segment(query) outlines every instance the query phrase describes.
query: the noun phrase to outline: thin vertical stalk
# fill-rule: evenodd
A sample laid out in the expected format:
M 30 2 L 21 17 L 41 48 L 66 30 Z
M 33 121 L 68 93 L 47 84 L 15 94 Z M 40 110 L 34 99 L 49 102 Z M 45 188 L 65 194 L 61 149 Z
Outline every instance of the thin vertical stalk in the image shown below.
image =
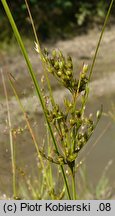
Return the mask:
M 75 160 L 73 161 L 69 164 L 70 171 L 71 171 L 72 185 L 72 199 L 75 200 L 76 200 L 76 196 L 77 198 L 76 194 L 76 190 L 75 177 Z
M 75 163 L 76 165 L 75 161 L 76 160 L 73 161 L 72 174 L 73 188 L 73 199 L 76 200 L 76 186 L 75 179 L 76 181 L 75 176 L 76 176 L 75 173 Z M 74 126 L 73 131 L 73 140 L 74 138 L 73 142 L 74 140 L 74 145 L 73 152 L 75 152 L 76 142 L 76 136 L 75 138 L 76 134 L 76 129 Z
M 8 100 L 7 88 L 6 87 L 4 77 L 2 70 L 1 71 L 2 81 L 5 95 L 6 101 L 7 111 L 8 123 L 9 129 L 9 133 L 10 145 L 11 153 L 12 169 L 12 180 L 13 192 L 13 196 L 15 200 L 16 198 L 16 172 L 15 157 L 15 150 L 13 141 L 12 130 L 11 122 L 10 111 Z
M 53 105 L 55 106 L 55 101 L 54 100 L 52 91 L 50 81 L 48 77 L 44 61 L 43 59 L 44 59 L 41 49 L 41 48 L 38 37 L 36 31 L 32 15 L 28 4 L 27 0 L 25 0 L 25 2 L 28 12 L 31 22 L 33 31 L 35 38 L 38 48 L 40 56 L 42 62 L 42 66 L 44 70 L 45 77 L 47 82 L 47 84 L 49 91 L 52 104 Z
M 101 32 L 98 42 L 96 48 L 92 63 L 89 76 L 89 81 L 90 81 L 93 71 L 93 70 L 96 60 L 100 45 L 102 39 L 105 29 L 105 28 L 107 24 L 107 20 L 108 21 L 111 10 L 114 2 L 114 0 L 111 0 L 108 11 L 107 12 L 103 26 Z

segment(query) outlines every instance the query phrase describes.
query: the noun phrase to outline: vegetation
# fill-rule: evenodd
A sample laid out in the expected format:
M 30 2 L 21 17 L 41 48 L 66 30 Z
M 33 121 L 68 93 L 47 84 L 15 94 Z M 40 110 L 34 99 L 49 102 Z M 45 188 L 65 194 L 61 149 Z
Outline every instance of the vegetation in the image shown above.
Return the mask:
M 46 122 L 47 138 L 45 145 L 40 146 L 37 142 L 28 117 L 22 103 L 18 96 L 11 74 L 9 74 L 9 79 L 10 83 L 20 107 L 24 115 L 25 121 L 33 141 L 37 154 L 39 175 L 35 185 L 31 181 L 31 179 L 27 179 L 26 174 L 17 166 L 15 155 L 15 149 L 13 141 L 13 136 L 7 94 L 7 90 L 4 79 L 3 72 L 2 75 L 3 85 L 6 98 L 8 115 L 9 131 L 11 150 L 12 165 L 13 199 L 25 199 L 28 193 L 27 189 L 31 192 L 29 199 L 79 199 L 76 186 L 76 173 L 81 163 L 77 165 L 76 160 L 81 150 L 87 143 L 93 133 L 102 113 L 102 107 L 96 114 L 94 118 L 92 115 L 86 116 L 85 110 L 89 93 L 89 84 L 100 44 L 106 25 L 114 1 L 112 0 L 107 13 L 97 46 L 90 70 L 89 71 L 88 65 L 84 64 L 81 71 L 80 71 L 78 79 L 74 76 L 72 58 L 69 56 L 65 57 L 62 51 L 53 49 L 51 53 L 46 49 L 42 51 L 37 36 L 29 8 L 28 7 L 27 1 L 25 1 L 29 14 L 36 40 L 35 49 L 40 57 L 44 70 L 44 75 L 45 81 L 42 78 L 42 91 L 35 75 L 32 65 L 29 60 L 28 55 L 17 27 L 12 16 L 11 11 L 8 6 L 6 0 L 1 0 L 5 11 L 23 55 L 36 91 L 36 95 L 40 101 Z M 64 99 L 62 108 L 56 103 L 51 87 L 49 77 L 49 73 L 53 75 L 57 80 L 61 86 L 67 90 L 69 97 Z M 17 182 L 17 170 L 23 177 L 24 183 Z M 56 1 L 56 3 L 60 4 L 62 3 L 62 8 L 71 6 L 70 1 L 66 1 L 66 5 L 60 1 Z M 47 95 L 44 89 L 44 82 L 47 83 Z M 35 6 L 37 1 L 30 1 Z M 97 197 L 99 193 L 97 187 Z M 54 177 L 54 173 L 56 173 L 56 177 Z M 62 185 L 59 189 L 58 185 Z
M 107 11 L 109 5 L 109 1 L 102 0 L 98 1 L 84 0 L 85 1 L 80 0 L 76 1 L 77 0 L 43 0 L 45 1 L 37 0 L 29 0 L 28 2 L 31 9 L 35 24 L 36 30 L 39 34 L 42 39 L 47 40 L 49 37 L 53 39 L 59 37 L 66 38 L 64 37 L 70 36 L 75 32 L 83 31 L 91 27 L 96 23 L 99 25 L 102 24 Z M 21 0 L 14 1 L 10 1 L 8 0 L 7 3 L 9 4 L 15 20 L 20 31 L 24 34 L 28 32 L 28 36 L 31 36 L 30 25 L 30 21 L 26 8 L 25 1 L 19 1 Z M 5 39 L 10 40 L 13 35 L 8 22 L 4 13 L 4 11 L 2 7 L 2 3 L 0 3 L 0 28 L 3 29 L 1 36 L 0 34 L 1 39 Z M 114 13 L 110 13 L 113 15 L 114 17 Z M 84 26 L 86 27 L 88 28 L 84 28 Z

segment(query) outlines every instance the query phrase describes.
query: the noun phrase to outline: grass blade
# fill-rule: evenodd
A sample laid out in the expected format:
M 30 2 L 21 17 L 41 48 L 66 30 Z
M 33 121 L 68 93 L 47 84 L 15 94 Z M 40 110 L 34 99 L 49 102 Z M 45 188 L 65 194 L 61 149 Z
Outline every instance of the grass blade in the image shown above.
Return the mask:
M 107 22 L 109 18 L 110 13 L 114 2 L 114 0 L 111 0 L 109 8 L 107 12 L 103 26 L 101 32 L 98 42 L 96 48 L 92 63 L 89 76 L 89 81 L 90 81 L 93 71 L 93 70 L 97 56 L 101 42 L 103 36 L 107 23 Z

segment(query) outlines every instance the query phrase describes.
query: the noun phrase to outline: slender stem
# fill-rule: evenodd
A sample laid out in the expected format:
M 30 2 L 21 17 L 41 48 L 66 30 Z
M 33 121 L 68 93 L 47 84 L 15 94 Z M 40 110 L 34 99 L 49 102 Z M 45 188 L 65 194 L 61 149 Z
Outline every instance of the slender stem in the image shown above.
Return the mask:
M 76 189 L 75 178 L 75 160 L 69 163 L 68 164 L 69 167 L 71 172 L 72 182 L 72 195 L 73 193 L 72 199 L 75 200 L 77 199 L 76 193 Z
M 76 189 L 75 176 L 75 159 L 73 162 L 72 174 L 73 188 L 73 199 L 76 200 Z
M 8 96 L 6 87 L 4 77 L 2 70 L 1 69 L 1 73 L 3 85 L 6 101 L 7 111 L 8 120 L 9 128 L 10 147 L 11 151 L 12 168 L 12 176 L 13 174 L 12 178 L 13 190 L 13 196 L 15 200 L 16 198 L 16 172 L 15 157 L 15 151 L 13 139 L 12 134 L 12 130 L 11 121 L 10 112 L 8 100 Z
M 95 53 L 93 59 L 93 60 L 90 71 L 89 77 L 89 81 L 90 81 L 93 71 L 93 70 L 97 56 L 99 49 L 102 38 L 105 30 L 105 26 L 106 27 L 109 16 L 114 2 L 114 0 L 111 0 L 111 2 L 109 6 L 109 8 L 107 12 L 103 26 L 101 32 L 98 42 L 96 48 Z
M 75 173 L 76 175 L 75 170 L 75 159 L 72 163 L 71 167 L 72 179 L 72 188 L 73 194 L 73 198 L 75 201 L 77 197 L 76 196 L 76 182 L 74 181 L 76 181 L 75 177 L 76 177 Z M 73 94 L 73 109 L 74 107 L 73 117 L 75 120 L 75 113 L 76 109 L 77 101 L 78 94 L 81 80 L 81 76 L 80 76 L 78 84 L 77 92 L 74 96 Z M 73 138 L 72 142 L 73 142 L 72 148 L 72 152 L 73 154 L 75 153 L 76 143 L 76 138 L 77 130 L 76 125 L 73 126 L 73 130 L 72 135 L 73 133 Z
M 72 173 L 72 187 L 73 195 L 73 199 L 76 200 L 76 189 L 75 176 L 75 159 L 72 163 L 71 171 Z M 73 129 L 73 142 L 72 153 L 76 152 L 75 151 L 76 143 L 76 124 Z
M 38 45 L 39 53 L 41 58 L 42 64 L 42 68 L 43 66 L 45 76 L 47 83 L 47 84 L 49 91 L 52 104 L 53 105 L 55 105 L 55 101 L 54 100 L 52 91 L 50 81 L 48 77 L 44 61 L 43 59 L 44 59 L 41 48 L 38 37 L 36 31 L 32 15 L 28 4 L 27 0 L 25 0 L 26 5 L 28 12 L 31 22 L 33 31 L 37 45 Z

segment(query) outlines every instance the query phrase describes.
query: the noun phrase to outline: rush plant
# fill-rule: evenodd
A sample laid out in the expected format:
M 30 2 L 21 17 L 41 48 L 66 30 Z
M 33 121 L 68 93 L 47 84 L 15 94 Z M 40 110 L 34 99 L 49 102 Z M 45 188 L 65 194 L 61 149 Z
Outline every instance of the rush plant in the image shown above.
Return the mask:
M 6 0 L 1 0 L 2 3 L 17 40 L 20 47 L 25 60 L 27 64 L 28 69 L 36 90 L 37 96 L 40 101 L 43 111 L 47 125 L 48 133 L 50 137 L 49 148 L 50 150 L 46 151 L 46 150 L 35 143 L 36 148 L 40 158 L 45 158 L 50 165 L 50 169 L 48 169 L 48 173 L 46 174 L 45 166 L 41 166 L 45 168 L 45 176 L 44 181 L 48 182 L 52 179 L 47 178 L 51 170 L 53 164 L 59 168 L 63 177 L 63 182 L 66 189 L 65 198 L 72 199 L 78 199 L 78 196 L 76 186 L 76 173 L 78 166 L 76 160 L 81 150 L 87 143 L 93 133 L 102 113 L 102 107 L 96 114 L 94 119 L 92 115 L 87 115 L 85 110 L 87 105 L 87 101 L 89 92 L 89 84 L 95 63 L 100 44 L 105 28 L 108 19 L 114 0 L 111 1 L 100 36 L 96 49 L 90 70 L 88 65 L 84 64 L 79 74 L 78 78 L 76 78 L 76 74 L 74 74 L 73 66 L 73 62 L 71 56 L 64 56 L 63 51 L 57 50 L 54 49 L 51 53 L 46 49 L 42 51 L 40 47 L 39 41 L 36 35 L 35 29 L 29 8 L 26 0 L 25 2 L 27 6 L 35 35 L 36 41 L 36 46 L 35 48 L 39 55 L 41 59 L 43 66 L 48 87 L 48 98 L 44 91 L 41 91 L 40 87 L 31 64 L 26 50 L 19 32 L 17 28 Z M 59 105 L 54 98 L 49 79 L 49 73 L 59 82 L 59 85 L 63 86 L 68 92 L 69 97 L 64 98 L 62 102 L 63 106 Z M 55 199 L 55 187 L 52 186 L 52 190 L 50 190 L 49 194 L 50 198 Z M 19 99 L 14 89 L 13 83 L 11 80 L 11 84 L 18 101 Z M 30 132 L 33 135 L 29 124 Z M 28 126 L 28 119 L 26 119 Z M 54 182 L 51 184 L 55 186 Z M 50 185 L 49 183 L 46 185 Z M 64 196 L 60 196 L 61 198 Z M 16 195 L 16 188 L 15 193 Z
M 76 160 L 81 150 L 88 141 L 93 133 L 96 126 L 101 116 L 102 110 L 98 111 L 97 110 L 96 119 L 95 123 L 92 115 L 86 116 L 85 111 L 89 89 L 89 84 L 88 65 L 84 64 L 78 79 L 76 79 L 73 70 L 73 65 L 72 58 L 69 56 L 65 57 L 62 52 L 57 50 L 53 50 L 51 54 L 45 49 L 43 52 L 43 58 L 47 71 L 53 75 L 63 87 L 67 89 L 70 94 L 70 98 L 64 98 L 63 106 L 61 106 L 55 102 L 55 98 L 53 98 L 53 103 L 50 97 L 48 103 L 46 100 L 46 112 L 50 123 L 54 132 L 57 143 L 58 149 L 58 153 L 54 148 L 54 153 L 52 158 L 52 155 L 46 155 L 46 153 L 41 150 L 41 154 L 48 160 L 52 163 L 58 164 L 67 167 L 70 171 L 70 175 L 72 178 L 72 183 L 73 199 L 76 199 L 77 196 L 76 191 L 76 185 L 75 180 L 76 168 L 78 164 L 76 164 Z M 39 54 L 39 49 L 36 43 L 36 50 Z M 42 96 L 46 99 L 45 95 Z

